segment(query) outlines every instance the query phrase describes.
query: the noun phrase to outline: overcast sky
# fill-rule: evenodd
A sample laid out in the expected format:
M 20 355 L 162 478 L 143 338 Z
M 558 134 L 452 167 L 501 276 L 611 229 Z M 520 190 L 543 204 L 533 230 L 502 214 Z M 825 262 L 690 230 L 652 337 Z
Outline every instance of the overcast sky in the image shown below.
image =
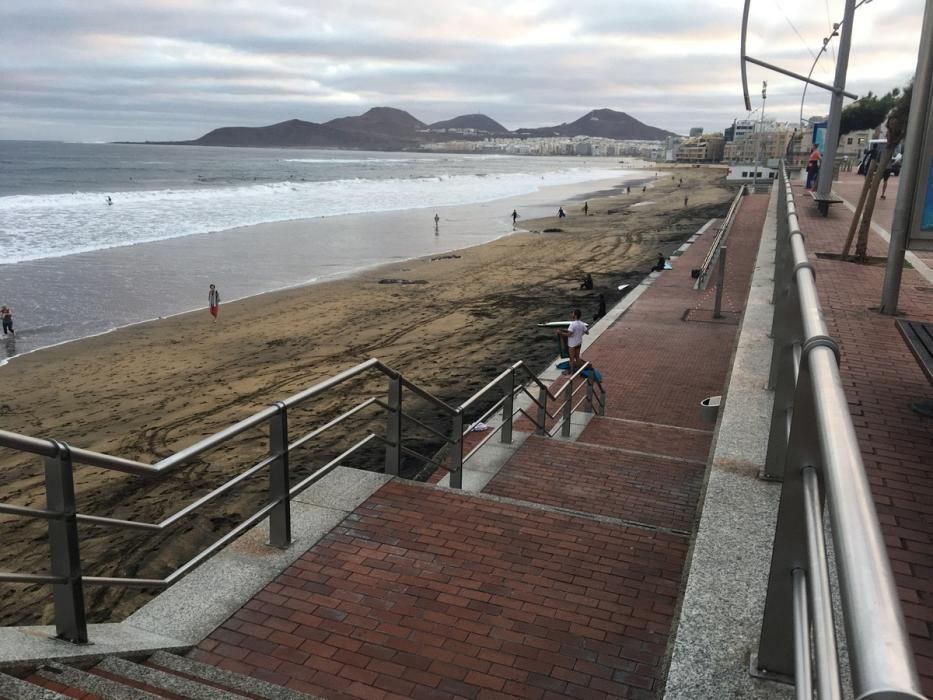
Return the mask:
M 694 125 L 717 131 L 744 115 L 738 61 L 742 0 L 468 0 L 222 0 L 1 0 L 0 13 L 0 139 L 56 139 L 84 141 L 189 139 L 221 125 L 263 125 L 295 118 L 321 122 L 339 116 L 358 114 L 373 106 L 398 106 L 426 123 L 472 112 L 483 112 L 510 128 L 550 125 L 573 120 L 594 108 L 607 107 L 625 112 L 646 123 L 684 134 Z M 847 89 L 859 94 L 881 93 L 907 82 L 915 70 L 924 0 L 873 0 L 856 11 Z M 752 0 L 748 54 L 805 74 L 832 24 L 842 18 L 843 0 Z M 799 115 L 802 83 L 750 65 L 749 76 L 754 108 L 760 105 L 761 79 L 769 80 L 766 116 L 795 121 Z M 832 83 L 837 37 L 820 61 L 813 77 Z M 826 113 L 829 93 L 810 88 L 804 115 Z

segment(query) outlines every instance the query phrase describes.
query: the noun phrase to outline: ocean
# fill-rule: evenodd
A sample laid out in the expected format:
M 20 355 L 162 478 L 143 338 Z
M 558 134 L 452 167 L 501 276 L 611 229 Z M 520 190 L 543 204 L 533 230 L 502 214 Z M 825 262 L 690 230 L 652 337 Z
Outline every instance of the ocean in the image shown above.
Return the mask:
M 13 307 L 16 338 L 7 338 L 0 352 L 8 357 L 150 319 L 188 311 L 205 305 L 207 284 L 217 283 L 224 301 L 343 275 L 381 264 L 485 243 L 511 231 L 511 209 L 520 208 L 524 219 L 545 214 L 570 193 L 586 191 L 585 183 L 609 180 L 621 181 L 639 175 L 609 158 L 553 158 L 483 155 L 465 155 L 0 141 L 0 302 Z M 442 217 L 438 232 L 434 231 L 434 211 Z

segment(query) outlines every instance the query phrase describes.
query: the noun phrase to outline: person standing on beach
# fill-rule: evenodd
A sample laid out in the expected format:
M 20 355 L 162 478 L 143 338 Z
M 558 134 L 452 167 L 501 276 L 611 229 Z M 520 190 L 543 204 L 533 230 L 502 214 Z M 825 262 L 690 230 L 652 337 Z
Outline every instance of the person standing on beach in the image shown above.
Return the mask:
M 566 215 L 562 207 L 559 207 L 558 217 L 560 218 L 564 218 Z
M 3 305 L 0 309 L 0 319 L 2 321 L 3 335 L 8 335 L 6 334 L 14 335 L 12 311 L 7 305 Z
M 584 215 L 587 216 L 588 216 L 588 202 L 585 201 L 583 207 Z
M 435 225 L 435 233 L 438 234 L 439 232 L 439 223 L 440 217 L 439 219 L 439 214 L 435 213 L 434 221 Z
M 519 217 L 516 210 L 513 209 L 511 216 L 513 224 L 513 230 L 516 226 L 516 222 Z
M 566 331 L 558 331 L 559 336 L 567 338 L 568 351 L 570 366 L 569 373 L 573 373 L 582 365 L 581 356 L 580 357 L 583 336 L 587 331 L 587 327 L 585 323 L 581 321 L 581 310 L 575 309 L 572 314 L 572 320 Z
M 208 302 L 209 300 L 209 311 L 213 317 L 214 321 L 216 321 L 219 313 L 220 295 L 214 284 L 210 284 L 209 289 Z
M 684 206 L 685 208 L 688 204 L 688 195 L 685 195 L 684 198 Z

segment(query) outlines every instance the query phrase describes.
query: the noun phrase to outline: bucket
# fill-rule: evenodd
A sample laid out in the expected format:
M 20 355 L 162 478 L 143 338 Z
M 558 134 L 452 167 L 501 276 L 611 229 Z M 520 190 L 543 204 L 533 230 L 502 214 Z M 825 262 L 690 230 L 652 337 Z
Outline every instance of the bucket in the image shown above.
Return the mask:
M 722 397 L 720 396 L 705 397 L 700 403 L 699 408 L 699 416 L 704 422 L 715 423 L 717 419 Z

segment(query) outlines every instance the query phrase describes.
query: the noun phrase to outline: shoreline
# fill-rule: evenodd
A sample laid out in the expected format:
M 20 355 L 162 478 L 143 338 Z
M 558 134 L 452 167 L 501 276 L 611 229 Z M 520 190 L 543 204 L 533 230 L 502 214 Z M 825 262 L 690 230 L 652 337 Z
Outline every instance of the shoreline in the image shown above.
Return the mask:
M 663 176 L 649 192 L 656 205 L 632 209 L 631 205 L 650 195 L 639 192 L 589 199 L 590 216 L 583 216 L 580 206 L 566 207 L 568 216 L 523 221 L 527 230 L 447 255 L 392 262 L 349 277 L 223 302 L 217 323 L 202 309 L 24 355 L 1 372 L 7 393 L 0 404 L 5 429 L 147 462 L 154 462 L 265 407 L 373 356 L 440 398 L 456 406 L 519 358 L 539 373 L 557 356 L 553 334 L 535 327 L 538 321 L 564 318 L 577 306 L 589 322 L 602 293 L 610 309 L 622 296 L 616 287 L 645 275 L 659 250 L 668 253 L 729 204 L 734 194 L 722 185 L 722 172 L 703 168 L 683 170 L 684 190 Z M 257 429 L 159 479 L 146 479 L 82 466 L 75 470 L 79 512 L 155 523 L 266 455 L 266 436 Z M 162 577 L 242 520 L 267 496 L 267 478 L 263 474 L 162 534 L 82 528 L 82 559 L 87 575 Z M 363 431 L 384 429 L 384 415 L 362 414 L 296 452 L 290 463 L 296 480 L 342 452 Z M 363 377 L 289 415 L 289 424 L 302 432 L 334 418 L 364 397 L 385 395 L 385 380 Z M 7 529 L 0 568 L 30 572 L 45 570 L 44 523 L 1 517 Z M 0 488 L 3 502 L 36 506 L 45 502 L 42 469 L 38 460 L 8 451 L 0 459 Z M 34 623 L 48 618 L 46 589 L 1 587 L 0 624 Z M 143 602 L 152 592 L 96 588 L 87 592 L 91 620 L 119 619 Z M 406 392 L 406 411 L 437 430 L 450 429 L 434 409 Z M 406 430 L 406 445 L 425 455 L 435 453 L 436 437 Z M 379 468 L 379 450 L 353 461 L 352 467 Z M 594 290 L 578 289 L 582 273 L 594 276 Z M 424 465 L 407 459 L 402 471 L 411 476 Z M 382 284 L 386 278 L 420 282 L 416 284 Z M 684 192 L 689 192 L 692 207 L 682 207 Z M 541 233 L 546 228 L 561 228 L 561 233 Z
M 147 270 L 162 269 L 180 259 L 210 260 L 217 246 L 228 248 L 227 257 L 234 261 L 253 254 L 256 244 L 271 249 L 257 264 L 266 266 L 256 274 L 247 266 L 215 261 L 224 268 L 218 281 L 222 292 L 234 291 L 222 303 L 232 303 L 260 295 L 361 275 L 379 266 L 412 261 L 421 257 L 458 251 L 518 233 L 506 221 L 509 208 L 530 208 L 539 214 L 545 211 L 545 201 L 572 201 L 619 180 L 615 177 L 565 185 L 549 185 L 529 194 L 449 207 L 427 207 L 269 222 L 154 241 L 136 243 L 0 266 L 0 279 L 8 288 L 21 289 L 69 277 L 78 285 L 51 298 L 34 300 L 28 292 L 25 297 L 29 302 L 50 308 L 59 305 L 62 295 L 81 299 L 75 308 L 48 312 L 53 315 L 23 329 L 6 343 L 7 357 L 0 360 L 0 368 L 15 359 L 41 350 L 201 310 L 202 288 L 193 286 L 195 278 L 205 275 L 200 266 L 191 264 L 183 271 L 145 275 Z M 338 261 L 336 269 L 328 270 L 326 264 L 305 268 L 310 237 L 361 237 L 360 231 L 406 231 L 423 224 L 424 212 L 441 213 L 443 236 L 428 234 L 431 238 L 408 242 L 409 254 L 392 260 L 377 251 L 373 260 L 350 258 Z M 137 288 L 125 285 L 108 307 L 106 293 L 97 283 L 96 270 L 99 266 L 117 271 L 135 269 L 141 276 L 144 296 L 158 297 L 158 301 L 128 302 Z M 71 319 L 84 319 L 87 310 L 110 318 L 95 318 L 92 332 L 82 332 Z M 623 183 L 643 180 L 643 171 L 633 171 Z M 502 212 L 497 221 L 487 213 L 489 209 Z M 162 313 L 166 299 L 176 310 Z M 276 260 L 287 259 L 284 273 Z M 13 302 L 14 313 L 26 304 Z M 20 311 L 14 319 L 31 318 Z M 283 275 L 278 280 L 266 278 L 275 274 Z M 364 247 L 358 255 L 368 255 Z M 27 349 L 17 351 L 17 343 Z

